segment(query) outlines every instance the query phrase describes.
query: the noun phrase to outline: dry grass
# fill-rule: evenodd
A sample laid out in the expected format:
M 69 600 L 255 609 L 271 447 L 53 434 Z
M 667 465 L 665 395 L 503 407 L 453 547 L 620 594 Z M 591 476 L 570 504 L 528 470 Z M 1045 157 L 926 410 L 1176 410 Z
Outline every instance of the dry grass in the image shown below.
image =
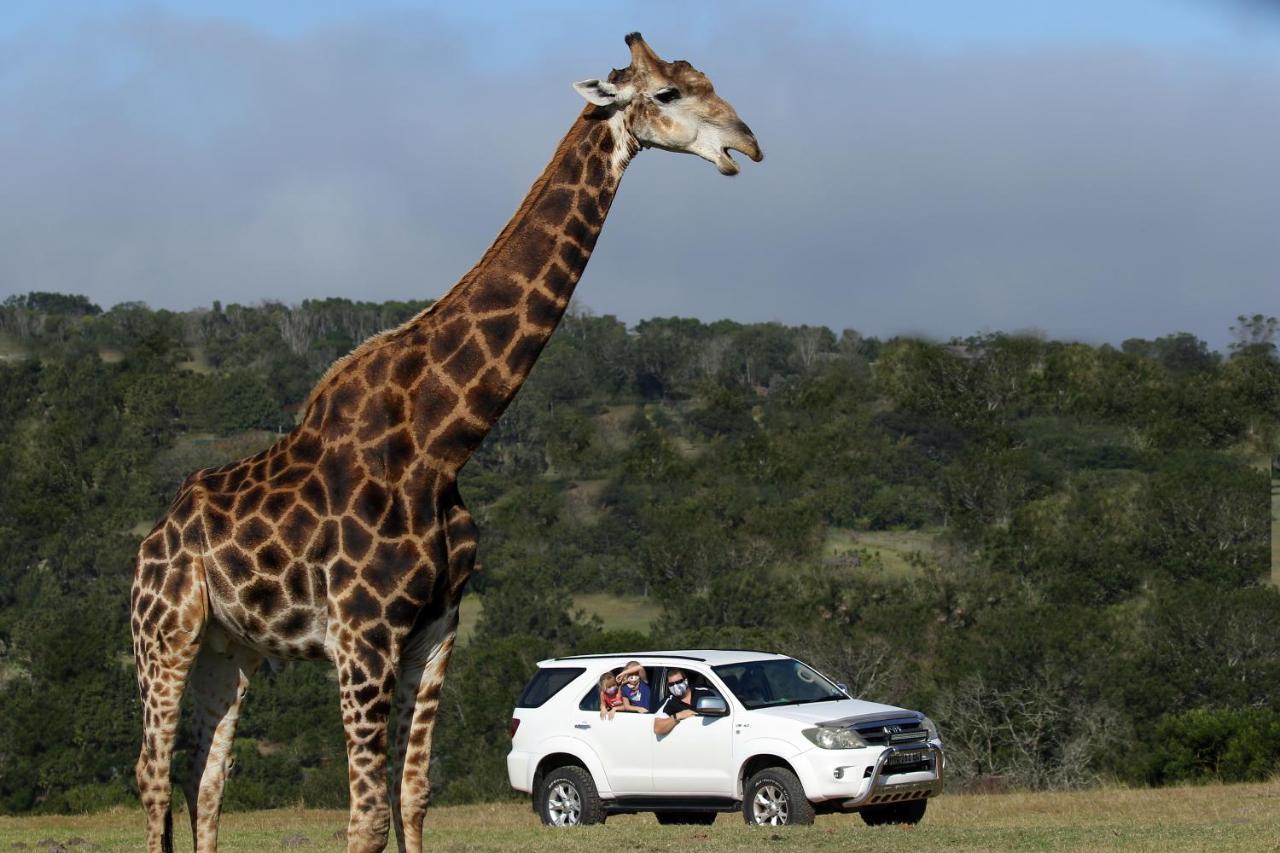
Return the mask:
M 914 828 L 890 827 L 868 828 L 855 816 L 822 816 L 812 828 L 775 830 L 747 828 L 736 814 L 724 814 L 710 827 L 659 827 L 651 815 L 615 816 L 603 827 L 557 830 L 542 829 L 525 802 L 432 809 L 428 816 L 427 846 L 436 850 L 477 850 L 592 851 L 615 846 L 652 850 L 746 850 L 750 849 L 827 850 L 868 849 L 880 851 L 1090 850 L 1150 851 L 1154 853 L 1188 850 L 1280 850 L 1280 781 L 1263 784 L 1142 790 L 1109 789 L 1061 794 L 950 795 L 933 801 L 924 822 Z M 331 811 L 279 810 L 225 815 L 222 823 L 221 850 L 234 851 L 283 849 L 287 839 L 294 839 L 293 850 L 341 850 L 345 814 Z M 18 841 L 34 847 L 38 841 L 82 838 L 100 850 L 133 850 L 140 845 L 142 826 L 141 810 L 120 809 L 95 816 L 0 818 L 0 849 L 9 849 Z M 190 837 L 183 816 L 175 816 L 176 849 L 190 849 Z
M 609 483 L 608 479 L 599 479 L 574 481 L 564 492 L 565 507 L 562 517 L 573 519 L 577 524 L 588 525 L 596 522 L 601 514 L 601 497 Z
M 629 444 L 629 438 L 626 432 L 626 425 L 642 407 L 633 404 L 607 406 L 603 412 L 595 417 L 596 423 L 600 434 L 606 445 L 610 450 L 619 451 L 625 450 Z

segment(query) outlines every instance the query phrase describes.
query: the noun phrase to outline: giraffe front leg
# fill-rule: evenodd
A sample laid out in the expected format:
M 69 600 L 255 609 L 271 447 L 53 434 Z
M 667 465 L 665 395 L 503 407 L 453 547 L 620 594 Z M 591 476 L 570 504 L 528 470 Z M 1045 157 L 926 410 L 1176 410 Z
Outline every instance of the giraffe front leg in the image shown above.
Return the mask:
M 353 652 L 337 655 L 338 676 L 341 695 L 340 704 L 346 737 L 350 791 L 350 814 L 348 836 L 348 851 L 380 851 L 385 848 L 390 826 L 390 812 L 387 789 L 387 726 L 392 696 L 395 688 L 395 667 L 390 650 L 366 637 L 355 640 Z
M 402 671 L 396 699 L 398 720 L 396 752 L 397 760 L 393 770 L 393 806 L 400 853 L 419 853 L 422 849 L 422 830 L 430 796 L 429 768 L 433 730 L 443 681 L 456 636 L 459 612 L 455 606 L 436 622 L 427 626 L 408 646 L 415 653 L 407 659 Z

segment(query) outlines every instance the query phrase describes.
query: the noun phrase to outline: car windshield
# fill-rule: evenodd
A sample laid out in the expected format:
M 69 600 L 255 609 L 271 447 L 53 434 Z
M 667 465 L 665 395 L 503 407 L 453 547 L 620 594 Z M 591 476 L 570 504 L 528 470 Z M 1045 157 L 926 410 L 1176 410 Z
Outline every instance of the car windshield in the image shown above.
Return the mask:
M 840 700 L 849 698 L 831 682 L 813 669 L 794 659 L 775 659 L 715 666 L 714 670 L 729 689 L 748 710 L 776 706 Z

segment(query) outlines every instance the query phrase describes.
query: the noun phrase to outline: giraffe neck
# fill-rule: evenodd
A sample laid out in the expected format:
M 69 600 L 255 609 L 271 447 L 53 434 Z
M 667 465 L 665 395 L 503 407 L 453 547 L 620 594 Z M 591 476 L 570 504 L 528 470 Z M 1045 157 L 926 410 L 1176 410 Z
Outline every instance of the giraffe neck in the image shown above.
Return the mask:
M 459 401 L 454 428 L 445 430 L 452 442 L 433 445 L 434 454 L 445 470 L 459 468 L 483 440 L 523 383 L 566 310 L 577 283 L 591 255 L 626 166 L 640 147 L 624 123 L 622 112 L 588 109 L 576 120 L 517 211 L 478 263 L 438 302 L 403 329 L 409 342 L 423 344 L 434 363 L 440 365 Z
M 426 313 L 436 315 L 469 315 L 475 319 L 506 315 L 519 325 L 520 332 L 547 340 L 557 324 L 590 257 L 624 172 L 639 145 L 624 125 L 622 113 L 588 108 L 573 125 L 509 222 L 475 266 Z M 523 379 L 532 363 L 511 372 Z M 560 310 L 551 310 L 548 300 Z

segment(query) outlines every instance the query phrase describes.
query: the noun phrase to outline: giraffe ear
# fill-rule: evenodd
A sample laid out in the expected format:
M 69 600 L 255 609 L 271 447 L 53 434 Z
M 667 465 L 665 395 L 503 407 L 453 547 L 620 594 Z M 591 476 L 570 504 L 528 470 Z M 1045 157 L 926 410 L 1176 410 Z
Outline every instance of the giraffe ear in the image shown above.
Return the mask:
M 589 79 L 572 84 L 577 92 L 587 101 L 596 106 L 606 106 L 625 103 L 625 99 L 620 93 L 618 87 L 611 83 L 597 79 Z

